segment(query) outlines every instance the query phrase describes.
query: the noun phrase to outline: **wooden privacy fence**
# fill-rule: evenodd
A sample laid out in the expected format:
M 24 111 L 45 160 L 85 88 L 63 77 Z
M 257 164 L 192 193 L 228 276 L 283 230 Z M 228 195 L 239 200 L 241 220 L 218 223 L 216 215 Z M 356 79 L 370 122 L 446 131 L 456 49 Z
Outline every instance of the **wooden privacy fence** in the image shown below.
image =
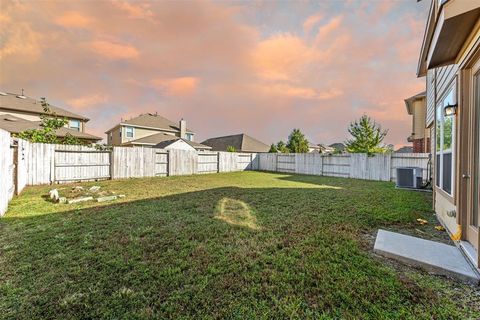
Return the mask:
M 90 147 L 32 143 L 19 139 L 12 139 L 9 133 L 0 129 L 0 216 L 5 213 L 9 201 L 15 193 L 19 194 L 26 185 L 34 185 L 105 179 L 203 174 L 249 170 L 255 170 L 352 178 L 385 181 L 396 181 L 396 167 L 419 167 L 423 169 L 425 181 L 427 177 L 428 154 L 397 153 L 389 154 L 378 154 L 370 158 L 363 154 L 349 154 L 331 155 L 313 154 L 234 153 L 226 152 L 204 152 L 177 150 L 168 150 L 140 147 L 115 147 L 111 150 L 97 150 Z
M 205 152 L 178 150 L 169 150 L 141 147 L 114 147 L 110 150 L 98 150 L 94 148 L 83 146 L 62 145 L 31 143 L 21 139 L 12 139 L 17 145 L 16 154 L 6 152 L 2 152 L 2 156 L 11 155 L 12 159 L 5 162 L 10 164 L 9 170 L 13 170 L 17 163 L 16 177 L 12 183 L 17 184 L 17 194 L 21 191 L 25 185 L 33 185 L 107 179 L 197 174 L 251 170 L 256 170 L 256 154 L 249 153 Z M 7 132 L 1 136 L 2 149 L 10 150 L 11 136 Z
M 405 153 L 377 154 L 371 157 L 364 154 L 350 154 L 326 155 L 310 153 L 306 154 L 278 154 L 262 153 L 257 155 L 258 161 L 258 170 L 280 172 L 352 178 L 381 181 L 396 181 L 396 169 L 399 167 L 418 167 L 423 169 L 423 177 L 424 181 L 428 179 L 427 174 L 427 166 L 430 155 L 423 153 Z

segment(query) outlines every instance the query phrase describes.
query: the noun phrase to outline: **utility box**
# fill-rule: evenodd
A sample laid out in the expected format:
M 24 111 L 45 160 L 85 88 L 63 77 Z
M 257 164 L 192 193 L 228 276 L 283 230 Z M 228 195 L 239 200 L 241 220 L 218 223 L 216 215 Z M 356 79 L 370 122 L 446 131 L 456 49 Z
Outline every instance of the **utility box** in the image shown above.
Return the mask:
M 396 186 L 402 188 L 410 188 L 417 189 L 422 187 L 423 183 L 423 173 L 421 168 L 417 167 L 402 167 L 396 169 Z

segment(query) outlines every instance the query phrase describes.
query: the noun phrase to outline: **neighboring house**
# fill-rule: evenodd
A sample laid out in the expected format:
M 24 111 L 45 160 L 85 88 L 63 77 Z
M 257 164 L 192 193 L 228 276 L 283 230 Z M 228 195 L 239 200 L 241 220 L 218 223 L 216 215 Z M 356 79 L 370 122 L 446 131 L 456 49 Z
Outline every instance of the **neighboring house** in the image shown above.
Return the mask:
M 411 146 L 404 146 L 402 147 L 401 147 L 394 152 L 398 153 L 413 153 L 413 147 Z
M 437 216 L 447 229 L 454 240 L 459 240 L 458 243 L 476 266 L 480 265 L 478 250 L 480 239 L 480 76 L 480 1 L 460 0 L 445 0 L 441 1 L 432 1 L 425 31 L 417 72 L 418 77 L 426 77 L 426 127 L 431 131 L 434 166 L 434 205 Z
M 318 145 L 320 148 L 319 153 L 326 154 L 330 154 L 335 152 L 335 149 L 332 147 L 321 144 L 318 144 Z
M 19 133 L 31 129 L 37 129 L 41 128 L 41 115 L 46 115 L 40 101 L 20 94 L 6 93 L 0 91 L 0 128 L 13 133 Z M 86 123 L 90 120 L 84 116 L 76 114 L 56 106 L 50 105 L 50 110 L 58 116 L 68 120 L 67 126 L 56 131 L 57 137 L 63 138 L 68 132 L 73 136 L 88 142 L 95 142 L 103 139 L 85 132 L 86 127 Z
M 308 146 L 309 151 L 307 152 L 312 153 L 321 153 L 322 148 L 321 147 L 320 145 L 316 145 L 316 144 L 309 143 Z
M 182 119 L 177 124 L 155 113 L 147 113 L 138 116 L 129 120 L 122 121 L 111 129 L 105 132 L 107 135 L 107 144 L 117 146 L 143 146 L 156 147 L 170 149 L 201 150 L 208 150 L 212 148 L 198 143 L 193 142 L 194 138 L 194 132 L 190 130 L 186 127 L 186 121 Z
M 344 143 L 334 143 L 330 145 L 329 146 L 329 147 L 334 149 L 334 152 L 338 152 L 342 153 L 346 151 L 346 147 Z
M 408 98 L 404 100 L 406 105 L 407 113 L 412 116 L 412 131 L 411 135 L 406 139 L 413 144 L 413 153 L 430 153 L 430 130 L 426 126 L 426 93 L 425 91 L 418 94 Z
M 123 146 L 145 146 L 166 149 L 173 149 L 205 151 L 213 149 L 211 147 L 198 143 L 175 136 L 169 134 L 158 133 L 127 142 Z
M 267 152 L 270 150 L 270 146 L 254 138 L 242 133 L 242 134 L 233 135 L 211 138 L 206 140 L 201 143 L 209 146 L 215 151 L 227 151 L 227 148 L 230 146 L 234 147 L 237 152 Z

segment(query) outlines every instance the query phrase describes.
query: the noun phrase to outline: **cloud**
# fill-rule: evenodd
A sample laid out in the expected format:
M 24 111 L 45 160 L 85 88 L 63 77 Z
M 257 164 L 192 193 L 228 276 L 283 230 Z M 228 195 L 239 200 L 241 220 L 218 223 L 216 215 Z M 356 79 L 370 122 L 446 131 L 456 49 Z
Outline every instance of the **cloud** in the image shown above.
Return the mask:
M 320 22 L 324 18 L 324 14 L 322 13 L 318 13 L 311 15 L 304 21 L 303 25 L 303 29 L 306 33 L 310 32 L 312 28 Z
M 136 4 L 136 5 L 129 3 L 126 1 L 114 1 L 113 4 L 118 8 L 122 10 L 128 14 L 130 18 L 146 19 L 149 18 L 153 17 L 153 12 L 149 9 L 149 5 L 147 4 Z
M 260 42 L 253 52 L 253 59 L 258 75 L 264 78 L 274 80 L 289 80 L 295 73 L 300 71 L 301 67 L 315 60 L 316 52 L 307 45 L 304 40 L 291 34 L 278 34 Z
M 92 94 L 78 97 L 66 100 L 67 104 L 75 108 L 76 109 L 86 109 L 94 107 L 100 104 L 106 103 L 108 100 L 108 95 L 101 93 L 95 93 L 97 94 Z
M 333 18 L 326 24 L 322 26 L 318 29 L 318 32 L 316 37 L 318 42 L 323 40 L 332 33 L 340 27 L 343 20 L 343 17 L 344 16 L 340 15 Z
M 91 22 L 90 18 L 78 12 L 76 12 L 71 11 L 65 13 L 57 18 L 55 21 L 58 25 L 65 27 L 72 28 L 83 28 L 88 27 Z
M 348 5 L 342 2 L 322 2 L 310 7 L 301 2 L 262 3 L 250 2 L 180 2 L 156 1 L 148 2 L 106 1 L 95 2 L 85 1 L 63 2 L 49 0 L 24 3 L 5 0 L 0 17 L 0 86 L 2 90 L 16 92 L 23 87 L 32 98 L 46 96 L 53 105 L 72 109 L 90 118 L 87 130 L 99 135 L 124 117 L 155 111 L 171 120 L 185 118 L 200 140 L 216 135 L 244 132 L 268 143 L 284 139 L 295 126 L 301 128 L 313 143 L 328 143 L 346 140 L 348 123 L 366 112 L 389 130 L 387 143 L 404 144 L 411 129 L 411 120 L 405 111 L 403 99 L 421 91 L 425 87 L 424 79 L 417 79 L 415 73 L 418 51 L 428 10 L 427 2 L 397 1 L 393 10 L 389 4 L 368 1 L 353 1 Z
M 90 43 L 91 49 L 96 53 L 106 58 L 111 59 L 134 59 L 139 57 L 139 51 L 134 46 L 126 44 L 121 44 L 103 40 L 95 40 Z
M 197 87 L 198 87 L 199 79 L 194 77 L 177 77 L 179 78 L 165 79 L 152 79 L 151 84 L 156 88 L 160 90 L 164 93 L 168 95 L 177 96 L 189 95 L 196 91 Z

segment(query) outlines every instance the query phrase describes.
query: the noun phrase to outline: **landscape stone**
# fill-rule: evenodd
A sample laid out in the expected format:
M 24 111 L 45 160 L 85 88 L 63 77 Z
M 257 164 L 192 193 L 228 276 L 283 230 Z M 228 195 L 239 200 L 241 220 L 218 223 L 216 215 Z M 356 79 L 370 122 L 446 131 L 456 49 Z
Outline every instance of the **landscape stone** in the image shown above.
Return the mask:
M 84 197 L 72 199 L 68 200 L 68 204 L 72 204 L 82 202 L 93 200 L 93 197 L 89 196 L 88 197 Z
M 89 188 L 89 191 L 92 192 L 98 192 L 96 191 L 100 190 L 101 187 L 99 186 L 93 186 Z
M 49 195 L 50 199 L 54 201 L 55 202 L 57 202 L 59 198 L 59 194 L 57 189 L 53 189 L 49 191 Z
M 115 195 L 111 195 L 113 196 L 109 196 L 101 197 L 97 198 L 97 202 L 101 202 L 110 201 L 117 199 L 117 196 Z

